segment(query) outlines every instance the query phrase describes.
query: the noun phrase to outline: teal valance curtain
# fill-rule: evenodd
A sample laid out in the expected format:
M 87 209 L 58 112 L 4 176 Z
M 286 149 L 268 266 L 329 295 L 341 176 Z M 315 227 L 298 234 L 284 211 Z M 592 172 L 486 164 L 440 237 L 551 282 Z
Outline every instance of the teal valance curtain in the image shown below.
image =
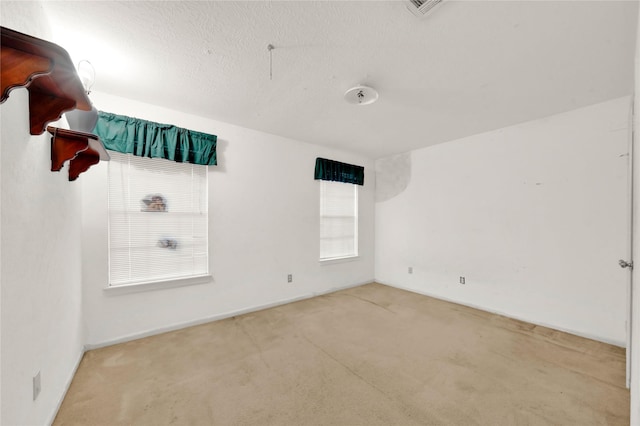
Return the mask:
M 315 166 L 315 180 L 324 180 L 335 181 L 363 185 L 364 181 L 364 167 L 340 162 L 322 158 L 317 158 Z
M 131 154 L 142 157 L 162 158 L 178 162 L 185 162 L 202 165 L 217 165 L 216 148 L 217 136 L 190 130 L 170 125 L 99 111 L 97 123 L 94 132 L 102 141 L 106 149 Z

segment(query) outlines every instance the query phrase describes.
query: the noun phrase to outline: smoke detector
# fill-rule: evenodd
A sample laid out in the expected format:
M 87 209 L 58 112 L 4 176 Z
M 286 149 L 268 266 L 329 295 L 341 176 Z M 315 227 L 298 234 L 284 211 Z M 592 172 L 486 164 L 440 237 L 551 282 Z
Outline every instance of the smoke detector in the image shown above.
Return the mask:
M 350 89 L 345 92 L 344 97 L 347 102 L 351 104 L 360 105 L 368 105 L 374 103 L 378 98 L 378 92 L 374 89 L 370 87 L 362 85 L 358 85 Z
M 407 4 L 407 8 L 415 15 L 421 17 L 425 16 L 435 7 L 444 0 L 405 0 Z

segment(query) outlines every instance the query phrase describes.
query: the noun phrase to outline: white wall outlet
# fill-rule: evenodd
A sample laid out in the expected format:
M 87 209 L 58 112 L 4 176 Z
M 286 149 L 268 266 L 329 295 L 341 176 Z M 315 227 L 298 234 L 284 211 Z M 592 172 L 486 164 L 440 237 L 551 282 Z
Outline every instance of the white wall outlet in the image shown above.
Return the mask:
M 409 266 L 411 267 L 408 267 L 408 272 L 409 274 L 413 274 L 413 267 Z
M 33 401 L 35 401 L 39 395 L 41 390 L 41 377 L 40 370 L 33 378 Z
M 460 276 L 459 282 L 461 283 L 459 284 L 465 284 L 465 278 L 464 276 Z
M 288 283 L 292 283 L 292 274 L 288 274 L 287 279 Z

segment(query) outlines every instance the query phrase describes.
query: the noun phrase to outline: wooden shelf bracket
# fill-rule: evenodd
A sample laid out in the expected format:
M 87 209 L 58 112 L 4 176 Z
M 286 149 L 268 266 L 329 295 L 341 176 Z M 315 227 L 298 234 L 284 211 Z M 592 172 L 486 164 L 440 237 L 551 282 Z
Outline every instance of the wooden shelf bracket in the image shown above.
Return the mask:
M 66 161 L 69 161 L 69 168 L 68 175 L 69 181 L 75 181 L 79 175 L 87 170 L 101 160 L 108 160 L 109 156 L 102 143 L 96 135 L 48 126 L 47 131 L 52 135 L 51 140 L 51 171 L 60 171 Z

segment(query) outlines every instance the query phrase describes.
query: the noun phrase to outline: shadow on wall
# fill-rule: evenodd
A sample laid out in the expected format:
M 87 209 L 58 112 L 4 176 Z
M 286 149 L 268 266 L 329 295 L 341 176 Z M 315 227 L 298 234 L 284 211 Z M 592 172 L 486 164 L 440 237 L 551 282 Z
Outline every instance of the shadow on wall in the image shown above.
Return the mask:
M 228 146 L 229 142 L 225 140 L 218 138 L 217 141 L 216 147 L 217 165 L 209 168 L 209 172 L 220 172 L 224 173 L 227 171 L 225 166 L 226 162 L 224 160 L 224 154 Z
M 376 183 L 375 202 L 383 202 L 395 197 L 404 191 L 408 186 L 411 179 L 411 153 L 405 153 L 377 160 L 375 165 L 376 175 Z

